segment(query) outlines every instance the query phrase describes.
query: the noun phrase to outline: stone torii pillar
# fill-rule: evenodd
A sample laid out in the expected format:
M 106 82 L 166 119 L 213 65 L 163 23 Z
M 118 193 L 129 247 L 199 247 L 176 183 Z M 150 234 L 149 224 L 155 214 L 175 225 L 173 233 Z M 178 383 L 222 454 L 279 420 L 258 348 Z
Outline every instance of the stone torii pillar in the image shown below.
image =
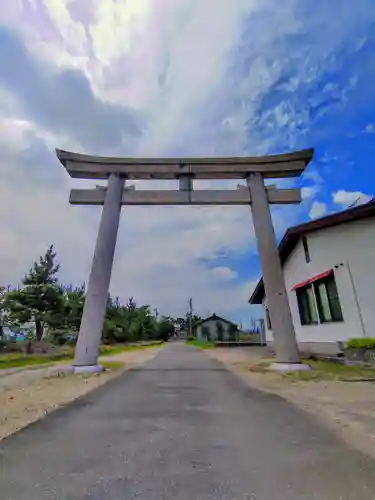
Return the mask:
M 254 228 L 261 265 L 266 296 L 273 330 L 278 333 L 274 337 L 275 349 L 278 361 L 271 366 L 275 369 L 288 371 L 308 369 L 307 365 L 301 364 L 289 302 L 275 236 L 269 205 L 268 197 L 262 174 L 258 173 L 250 173 L 246 179 L 250 194 Z
M 73 365 L 74 373 L 103 371 L 103 367 L 97 364 L 102 335 L 103 323 L 106 311 L 111 274 L 117 238 L 121 209 L 122 196 L 125 183 L 125 179 L 117 174 L 110 174 L 108 181 L 99 229 L 88 284 L 87 291 Z

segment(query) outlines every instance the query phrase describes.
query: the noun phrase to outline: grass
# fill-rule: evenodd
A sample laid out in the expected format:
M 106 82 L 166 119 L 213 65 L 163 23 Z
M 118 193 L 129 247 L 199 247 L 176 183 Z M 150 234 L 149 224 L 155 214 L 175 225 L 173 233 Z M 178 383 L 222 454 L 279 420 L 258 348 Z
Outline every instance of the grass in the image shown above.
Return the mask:
M 293 382 L 306 381 L 322 381 L 326 380 L 339 381 L 358 381 L 371 379 L 375 381 L 375 368 L 357 365 L 347 365 L 337 362 L 322 360 L 303 360 L 302 363 L 309 365 L 311 369 L 310 371 L 302 371 L 290 373 L 282 373 L 269 370 L 269 365 L 273 360 L 265 357 L 262 361 L 247 368 L 249 372 L 262 373 L 271 373 L 280 378 L 286 380 Z
M 50 355 L 33 355 L 14 353 L 8 354 L 0 354 L 0 370 L 5 369 L 34 366 L 41 365 L 46 365 L 55 363 L 61 361 L 71 359 L 71 356 L 67 353 L 62 353 Z
M 290 373 L 283 374 L 282 377 L 293 381 L 318 381 L 325 380 L 348 381 L 352 381 L 368 379 L 375 379 L 375 368 L 356 365 L 347 365 L 340 363 L 329 361 L 319 360 L 317 361 L 307 360 L 302 363 L 307 364 L 311 367 L 311 371 Z
M 205 342 L 199 341 L 195 339 L 193 340 L 189 340 L 185 342 L 189 345 L 191 345 L 201 349 L 210 349 L 215 347 L 215 344 L 212 342 L 206 341 L 208 342 Z
M 147 344 L 131 345 L 118 344 L 112 345 L 102 345 L 100 349 L 100 356 L 110 356 L 118 354 L 123 352 L 136 351 L 151 348 L 162 345 L 164 343 L 161 341 L 155 341 Z
M 107 362 L 101 362 L 101 365 L 107 370 L 117 370 L 123 368 L 125 364 L 123 362 L 115 361 L 109 361 L 111 362 L 105 361 Z
M 70 347 L 63 348 L 57 352 L 52 354 L 36 354 L 10 353 L 0 354 L 0 370 L 25 367 L 34 367 L 48 365 L 71 360 L 74 356 L 75 348 L 70 346 Z M 140 345 L 123 345 L 119 344 L 115 345 L 102 345 L 100 349 L 100 356 L 113 356 L 125 352 L 151 348 L 162 344 L 163 343 L 158 341 Z M 118 362 L 110 362 L 115 364 Z
M 255 342 L 259 342 L 261 340 L 259 334 L 250 334 L 252 335 L 240 333 L 239 336 L 239 340 L 242 341 L 246 341 L 251 342 L 251 341 Z

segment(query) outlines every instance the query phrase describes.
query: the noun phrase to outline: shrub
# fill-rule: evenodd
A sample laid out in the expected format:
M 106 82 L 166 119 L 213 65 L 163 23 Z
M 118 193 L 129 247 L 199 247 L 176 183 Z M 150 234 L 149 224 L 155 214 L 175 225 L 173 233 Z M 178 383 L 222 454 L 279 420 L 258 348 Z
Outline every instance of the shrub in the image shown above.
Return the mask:
M 23 353 L 25 348 L 24 343 L 25 342 L 16 342 L 8 341 L 5 348 L 5 351 L 11 353 Z
M 351 349 L 359 348 L 366 349 L 375 349 L 375 338 L 370 338 L 364 337 L 362 338 L 352 338 L 348 340 L 346 344 L 346 348 Z
M 70 347 L 75 347 L 77 343 L 77 339 L 75 338 L 71 338 L 73 339 L 68 340 L 65 345 L 69 346 Z

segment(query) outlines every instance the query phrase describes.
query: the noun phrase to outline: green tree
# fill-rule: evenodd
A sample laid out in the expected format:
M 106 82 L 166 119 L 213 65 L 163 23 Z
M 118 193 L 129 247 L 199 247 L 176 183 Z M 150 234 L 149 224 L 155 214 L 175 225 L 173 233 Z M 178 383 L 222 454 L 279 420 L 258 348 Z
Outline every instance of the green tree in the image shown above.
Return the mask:
M 5 308 L 5 304 L 6 290 L 4 287 L 0 287 L 0 339 L 4 336 L 3 327 L 5 325 L 7 316 Z
M 55 311 L 49 320 L 49 325 L 52 329 L 52 334 L 55 341 L 64 343 L 67 340 L 66 335 L 73 336 L 73 339 L 77 337 L 82 317 L 85 299 L 85 284 L 75 287 L 71 285 L 68 286 L 60 285 L 61 299 L 61 306 L 59 311 Z
M 138 307 L 132 296 L 124 307 L 118 298 L 113 299 L 110 295 L 107 304 L 107 309 L 103 332 L 103 340 L 108 343 L 119 342 L 132 342 L 149 339 L 157 338 L 158 332 L 158 325 L 155 318 L 151 313 L 151 308 L 147 305 Z
M 42 338 L 45 326 L 55 324 L 54 316 L 60 314 L 63 303 L 63 296 L 60 288 L 57 284 L 57 274 L 59 269 L 59 265 L 54 263 L 56 255 L 52 244 L 47 250 L 44 255 L 40 257 L 39 262 L 34 262 L 33 266 L 22 280 L 23 288 L 11 291 L 5 294 L 4 305 L 10 323 L 19 326 L 27 322 L 34 322 L 35 328 L 35 337 L 37 341 Z
M 174 326 L 174 322 L 173 318 L 164 316 L 158 324 L 158 337 L 165 342 L 168 341 L 168 338 L 173 335 L 175 330 Z
M 86 292 L 85 286 L 84 284 L 78 287 L 74 287 L 70 286 L 65 289 L 63 295 L 64 301 L 63 310 L 65 326 L 70 330 L 75 333 L 79 331 L 81 321 L 82 317 L 85 300 Z

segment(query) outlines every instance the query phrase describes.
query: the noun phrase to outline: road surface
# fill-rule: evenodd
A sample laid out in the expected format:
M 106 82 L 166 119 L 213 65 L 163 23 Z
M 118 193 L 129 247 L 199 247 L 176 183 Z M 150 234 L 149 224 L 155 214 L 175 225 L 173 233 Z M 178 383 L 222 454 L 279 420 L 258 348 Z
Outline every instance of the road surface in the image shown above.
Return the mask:
M 250 389 L 218 363 L 194 348 L 180 343 L 173 343 L 145 365 L 129 372 L 67 408 L 59 411 L 0 443 L 0 496 L 2 500 L 126 500 L 130 499 L 151 500 L 315 500 L 371 500 L 375 498 L 375 464 L 372 460 L 349 448 L 329 431 L 320 426 L 313 418 L 278 397 Z

